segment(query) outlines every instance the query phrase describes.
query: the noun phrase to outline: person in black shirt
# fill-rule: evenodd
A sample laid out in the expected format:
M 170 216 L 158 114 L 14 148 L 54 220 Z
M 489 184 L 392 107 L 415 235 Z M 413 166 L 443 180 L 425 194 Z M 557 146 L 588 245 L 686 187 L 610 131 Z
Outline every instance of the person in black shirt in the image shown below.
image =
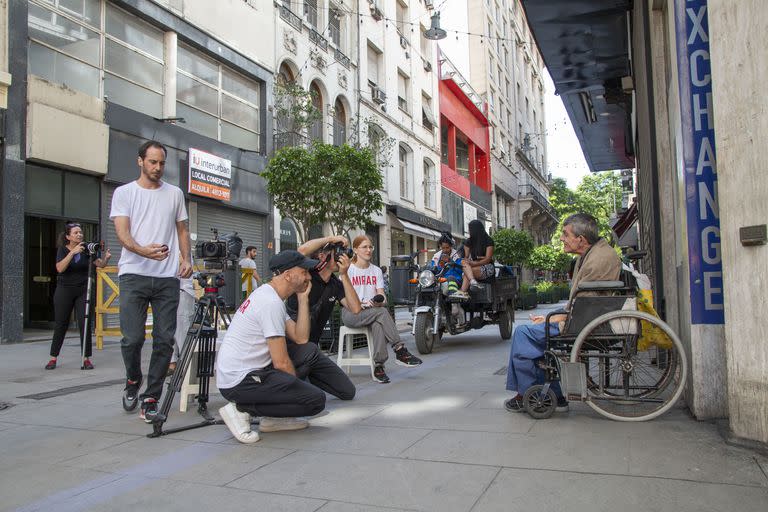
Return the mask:
M 56 268 L 58 275 L 57 285 L 54 294 L 54 305 L 55 327 L 50 352 L 51 359 L 45 366 L 46 370 L 56 369 L 57 363 L 57 358 L 60 352 L 69 323 L 70 317 L 74 308 L 80 332 L 81 342 L 81 352 L 85 342 L 84 357 L 81 369 L 94 369 L 90 359 L 92 351 L 91 332 L 84 333 L 85 302 L 90 258 L 85 252 L 82 229 L 79 223 L 66 222 L 64 231 L 59 235 L 59 247 L 56 259 Z M 94 260 L 93 264 L 99 267 L 104 267 L 112 255 L 105 249 L 103 258 Z
M 472 287 L 476 287 L 479 281 L 485 281 L 495 275 L 495 268 L 493 260 L 494 244 L 493 239 L 487 234 L 483 222 L 479 220 L 474 220 L 469 222 L 468 228 L 469 232 L 469 238 L 464 241 L 464 256 L 462 260 L 463 276 L 463 282 L 460 291 L 454 294 L 455 297 L 468 297 L 467 291 Z
M 320 351 L 317 344 L 337 302 L 354 313 L 359 313 L 361 309 L 360 301 L 347 274 L 351 261 L 346 255 L 341 255 L 338 262 L 333 258 L 333 244 L 342 243 L 345 247 L 349 244 L 346 238 L 338 236 L 310 240 L 298 248 L 303 255 L 321 261 L 317 268 L 311 271 L 312 285 L 309 298 L 310 316 L 310 333 L 308 346 L 314 347 L 306 356 L 312 358 L 311 369 L 308 378 L 310 382 L 340 399 L 349 400 L 354 397 L 355 387 L 343 370 Z M 298 302 L 295 294 L 286 301 L 287 313 L 295 321 L 298 315 Z M 338 272 L 338 277 L 333 273 Z

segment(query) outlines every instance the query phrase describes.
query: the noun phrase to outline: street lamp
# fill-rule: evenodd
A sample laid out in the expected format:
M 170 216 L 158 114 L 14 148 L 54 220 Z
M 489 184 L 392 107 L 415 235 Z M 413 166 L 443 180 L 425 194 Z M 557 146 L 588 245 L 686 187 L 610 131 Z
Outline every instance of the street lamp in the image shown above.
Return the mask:
M 441 13 L 437 12 L 431 16 L 431 27 L 424 32 L 424 37 L 431 40 L 438 40 L 443 39 L 447 37 L 447 33 L 444 29 L 440 28 L 440 14 Z

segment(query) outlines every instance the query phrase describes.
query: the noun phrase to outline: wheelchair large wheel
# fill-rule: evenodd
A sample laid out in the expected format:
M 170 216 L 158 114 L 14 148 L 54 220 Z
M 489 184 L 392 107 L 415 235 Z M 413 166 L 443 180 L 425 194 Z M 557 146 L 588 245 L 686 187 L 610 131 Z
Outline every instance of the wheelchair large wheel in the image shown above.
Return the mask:
M 658 318 L 639 311 L 620 310 L 607 313 L 591 321 L 581 332 L 575 341 L 571 351 L 571 361 L 584 363 L 586 370 L 587 404 L 605 417 L 620 421 L 645 421 L 655 418 L 669 410 L 677 402 L 683 391 L 687 372 L 687 362 L 681 342 L 675 332 L 665 323 Z M 642 328 L 641 320 L 654 325 L 666 334 L 672 342 L 672 348 L 637 351 L 637 344 Z

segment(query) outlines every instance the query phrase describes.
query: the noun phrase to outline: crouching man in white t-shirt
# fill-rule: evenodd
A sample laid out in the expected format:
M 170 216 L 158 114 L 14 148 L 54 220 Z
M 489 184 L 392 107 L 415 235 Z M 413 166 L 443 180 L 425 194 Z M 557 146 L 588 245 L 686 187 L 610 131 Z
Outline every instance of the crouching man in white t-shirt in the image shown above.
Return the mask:
M 221 417 L 236 439 L 243 443 L 253 443 L 259 440 L 258 432 L 251 430 L 251 416 L 260 416 L 260 432 L 304 429 L 309 423 L 300 417 L 316 415 L 324 410 L 326 397 L 324 391 L 301 379 L 303 360 L 292 361 L 286 342 L 286 336 L 299 345 L 307 343 L 309 336 L 309 295 L 311 280 L 308 270 L 316 266 L 318 261 L 307 258 L 297 251 L 287 250 L 272 257 L 269 266 L 275 277 L 267 284 L 260 287 L 245 300 L 235 314 L 223 340 L 216 359 L 216 378 L 219 391 L 230 403 L 219 409 Z M 290 319 L 283 300 L 294 294 L 298 296 L 299 309 L 296 322 Z

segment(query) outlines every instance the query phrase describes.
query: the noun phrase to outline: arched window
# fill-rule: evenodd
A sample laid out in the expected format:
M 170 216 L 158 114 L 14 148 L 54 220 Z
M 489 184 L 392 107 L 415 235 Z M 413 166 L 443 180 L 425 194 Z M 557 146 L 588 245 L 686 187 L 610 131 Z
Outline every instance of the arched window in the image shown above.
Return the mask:
M 317 83 L 313 81 L 310 86 L 310 90 L 313 105 L 317 110 L 319 114 L 318 118 L 314 121 L 310 127 L 310 131 L 309 135 L 311 140 L 316 140 L 323 141 L 323 98 L 321 90 Z
M 435 166 L 430 160 L 425 158 L 423 161 L 423 168 L 424 202 L 425 207 L 431 210 L 436 210 L 436 193 L 437 183 L 435 170 Z
M 346 112 L 343 104 L 340 98 L 337 98 L 334 107 L 333 132 L 333 145 L 339 146 L 346 143 Z
M 411 152 L 407 145 L 401 143 L 399 146 L 399 170 L 400 192 L 401 198 L 409 201 L 413 201 L 413 190 L 411 161 Z

